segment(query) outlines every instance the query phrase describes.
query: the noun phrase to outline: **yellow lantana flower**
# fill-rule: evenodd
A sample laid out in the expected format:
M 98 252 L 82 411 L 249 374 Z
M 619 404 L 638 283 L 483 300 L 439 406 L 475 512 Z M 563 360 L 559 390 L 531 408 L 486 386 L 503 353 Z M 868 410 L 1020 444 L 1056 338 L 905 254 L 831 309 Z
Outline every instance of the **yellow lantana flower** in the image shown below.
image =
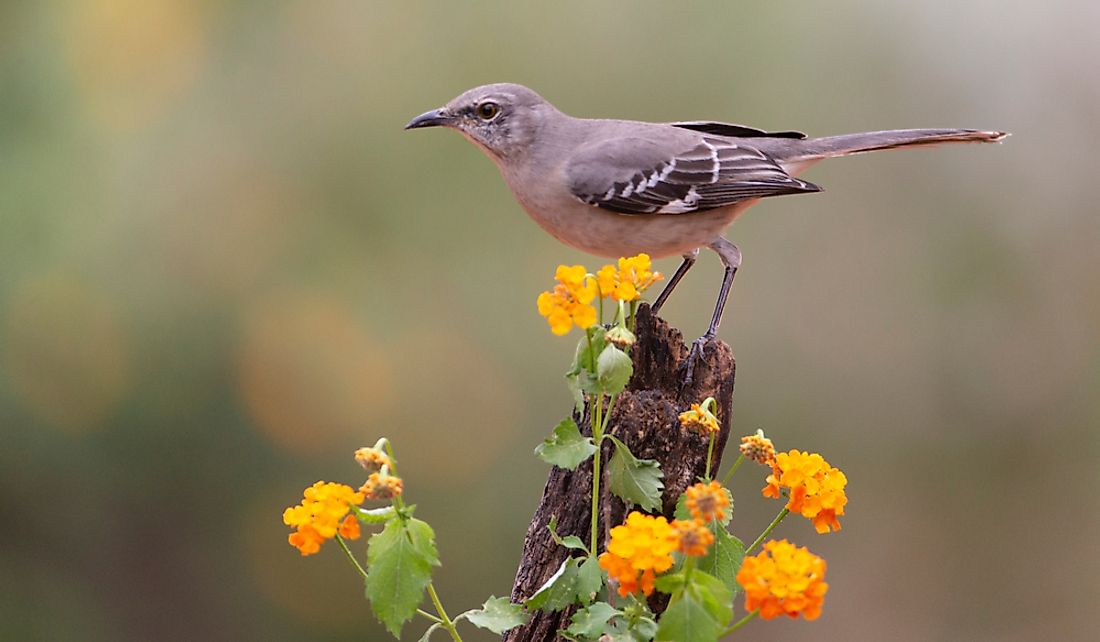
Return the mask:
M 765 436 L 762 430 L 758 429 L 755 434 L 741 437 L 740 452 L 749 459 L 763 465 L 770 465 L 771 461 L 775 456 L 775 448 L 773 442 Z
M 823 559 L 811 553 L 805 548 L 797 548 L 786 540 L 773 541 L 766 543 L 763 551 L 757 555 L 745 557 L 736 578 L 745 591 L 745 609 L 750 612 L 759 609 L 760 618 L 769 620 L 783 614 L 795 619 L 800 614 L 808 620 L 813 620 L 819 617 L 828 585 L 824 580 L 827 565 Z
M 842 528 L 837 517 L 843 515 L 847 499 L 845 492 L 847 480 L 843 472 L 833 467 L 818 454 L 792 450 L 787 453 L 779 453 L 771 463 L 772 472 L 767 478 L 767 484 L 761 491 L 765 497 L 780 498 L 780 487 L 791 489 L 787 509 L 811 520 L 819 534 Z
M 705 433 L 715 433 L 719 432 L 720 428 L 718 421 L 714 414 L 703 405 L 693 403 L 688 411 L 679 414 L 679 421 L 684 428 L 697 429 Z
M 338 532 L 347 539 L 356 539 L 359 535 L 358 524 L 353 516 L 348 515 L 350 505 L 360 505 L 365 499 L 364 493 L 354 491 L 351 487 L 341 484 L 319 481 L 303 491 L 303 499 L 301 503 L 284 511 L 283 518 L 285 524 L 296 528 L 296 532 L 289 535 L 288 540 L 291 545 L 299 549 L 303 557 L 318 552 L 324 540 L 333 538 Z M 348 518 L 355 522 L 354 526 L 348 523 Z
M 538 312 L 547 319 L 553 333 L 557 335 L 566 335 L 574 325 L 582 329 L 586 329 L 596 324 L 597 320 L 596 308 L 590 304 L 597 296 L 598 288 L 594 279 L 587 275 L 585 268 L 580 265 L 571 266 L 559 265 L 555 277 L 558 283 L 553 290 L 541 293 L 537 300 Z
M 651 271 L 651 258 L 646 254 L 642 253 L 633 257 L 618 259 L 618 267 L 611 265 L 606 265 L 599 270 L 596 275 L 601 296 L 610 297 L 618 301 L 630 302 L 639 299 L 642 293 L 656 281 L 663 279 L 661 273 Z
M 730 507 L 730 497 L 726 490 L 716 480 L 708 483 L 699 482 L 686 489 L 686 506 L 694 519 L 699 520 L 705 523 L 715 520 L 720 521 L 726 518 L 725 508 Z
M 664 516 L 654 517 L 633 510 L 624 524 L 610 529 L 611 538 L 606 550 L 599 558 L 599 564 L 618 585 L 618 593 L 624 597 L 640 590 L 647 596 L 653 592 L 656 574 L 666 571 L 673 566 L 672 552 L 679 546 L 679 536 Z

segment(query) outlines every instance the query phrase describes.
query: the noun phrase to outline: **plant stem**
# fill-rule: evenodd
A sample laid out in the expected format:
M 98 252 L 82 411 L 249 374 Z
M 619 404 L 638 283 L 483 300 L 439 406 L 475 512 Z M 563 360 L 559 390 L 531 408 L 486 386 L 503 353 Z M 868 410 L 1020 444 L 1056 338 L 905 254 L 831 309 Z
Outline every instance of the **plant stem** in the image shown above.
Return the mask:
M 385 450 L 390 459 L 389 466 L 389 470 L 394 476 L 398 476 L 396 468 L 396 458 L 391 444 L 388 439 L 385 442 Z M 398 495 L 392 499 L 393 506 L 399 511 L 404 508 L 404 501 L 402 495 Z
M 710 474 L 715 440 L 715 433 L 710 433 L 705 470 L 704 479 L 709 482 L 711 478 Z
M 738 458 L 731 467 L 725 476 L 722 481 L 723 486 L 727 485 L 731 477 L 741 464 L 745 458 L 745 454 L 741 453 Z
M 591 425 L 593 442 L 596 446 L 596 450 L 593 456 L 593 476 L 591 509 L 590 552 L 593 556 L 597 554 L 599 506 L 601 470 L 601 463 L 603 428 L 602 405 L 603 395 L 601 391 L 596 397 L 596 406 Z
M 442 605 L 436 592 L 433 583 L 429 582 L 427 588 L 430 597 L 439 616 L 440 622 L 450 635 L 455 642 L 463 642 L 461 637 L 457 631 L 454 622 L 450 619 Z
M 724 630 L 719 634 L 719 638 L 735 631 L 756 617 L 761 609 L 756 609 L 729 627 Z
M 751 545 L 743 551 L 746 556 L 761 543 L 779 524 L 790 512 L 788 508 L 784 507 L 769 525 Z
M 365 581 L 368 575 L 351 551 L 342 536 L 337 533 L 334 537 L 348 558 L 355 567 Z

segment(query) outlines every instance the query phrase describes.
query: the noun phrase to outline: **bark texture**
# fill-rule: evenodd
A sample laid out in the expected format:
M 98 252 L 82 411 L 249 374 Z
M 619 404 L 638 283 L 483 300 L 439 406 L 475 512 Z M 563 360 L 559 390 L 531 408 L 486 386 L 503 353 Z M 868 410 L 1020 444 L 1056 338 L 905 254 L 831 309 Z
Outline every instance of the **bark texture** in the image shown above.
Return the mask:
M 716 400 L 721 430 L 715 442 L 712 470 L 717 469 L 728 437 L 736 366 L 729 345 L 715 339 L 705 345 L 702 359 L 696 361 L 691 385 L 683 384 L 689 351 L 680 332 L 652 314 L 647 304 L 642 304 L 637 312 L 636 327 L 637 342 L 632 351 L 635 374 L 613 408 L 607 431 L 622 440 L 636 457 L 659 461 L 664 475 L 663 514 L 671 519 L 679 495 L 705 473 L 708 437 L 680 427 L 678 414 L 712 395 Z M 571 471 L 555 467 L 550 470 L 541 500 L 527 532 L 511 598 L 513 602 L 520 602 L 534 594 L 560 566 L 570 552 L 554 543 L 546 526 L 555 515 L 560 536 L 576 535 L 587 544 L 590 533 L 592 469 L 591 460 Z M 555 613 L 535 612 L 528 623 L 504 634 L 505 642 L 550 642 L 557 639 L 557 630 L 567 627 L 573 610 Z M 624 521 L 627 509 L 619 499 L 609 495 L 606 475 L 601 481 L 600 550 L 604 549 L 610 528 Z M 582 415 L 573 414 L 583 432 L 590 434 L 587 407 Z M 612 454 L 613 444 L 605 441 L 602 454 L 605 463 Z M 663 609 L 664 604 L 650 604 L 657 609 Z

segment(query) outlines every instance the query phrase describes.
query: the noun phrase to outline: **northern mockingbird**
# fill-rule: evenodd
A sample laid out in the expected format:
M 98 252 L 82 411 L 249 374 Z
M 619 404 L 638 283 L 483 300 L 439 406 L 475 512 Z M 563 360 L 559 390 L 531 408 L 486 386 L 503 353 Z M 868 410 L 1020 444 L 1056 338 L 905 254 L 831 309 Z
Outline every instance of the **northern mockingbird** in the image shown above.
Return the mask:
M 722 235 L 738 215 L 762 197 L 822 191 L 818 186 L 794 177 L 821 159 L 908 146 L 1001 141 L 1006 132 L 959 129 L 920 129 L 871 132 L 810 139 L 798 131 L 768 132 L 740 125 L 705 121 L 659 123 L 619 120 L 574 118 L 559 111 L 537 93 L 519 84 L 490 84 L 468 90 L 441 107 L 413 118 L 405 129 L 441 126 L 455 129 L 482 150 L 495 163 L 519 203 L 540 226 L 563 243 L 595 255 L 612 258 L 646 253 L 655 258 L 680 254 L 684 259 L 652 306 L 656 313 L 695 261 L 701 246 L 715 250 L 726 269 L 709 328 L 692 346 L 693 358 L 716 333 L 728 294 L 741 260 L 740 250 Z

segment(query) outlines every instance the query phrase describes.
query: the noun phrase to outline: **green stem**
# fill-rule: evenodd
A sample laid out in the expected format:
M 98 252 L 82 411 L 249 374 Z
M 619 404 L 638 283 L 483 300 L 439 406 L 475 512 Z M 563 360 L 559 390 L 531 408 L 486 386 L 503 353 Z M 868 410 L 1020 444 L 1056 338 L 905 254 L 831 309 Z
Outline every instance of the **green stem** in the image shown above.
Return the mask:
M 723 637 L 728 634 L 733 632 L 740 628 L 753 619 L 758 615 L 760 609 L 756 609 L 729 627 L 724 630 L 719 634 L 719 638 Z
M 744 555 L 747 555 L 753 551 L 779 524 L 790 512 L 788 508 L 784 507 L 769 525 L 749 547 L 744 550 Z
M 738 458 L 731 467 L 725 476 L 722 481 L 722 485 L 726 486 L 734 473 L 745 459 L 745 455 L 741 453 Z
M 334 537 L 348 558 L 355 567 L 365 581 L 368 575 L 353 554 L 343 538 L 337 533 Z
M 710 474 L 715 440 L 715 433 L 710 433 L 710 437 L 708 445 L 707 457 L 706 461 L 704 479 L 709 482 L 711 478 Z
M 591 425 L 593 442 L 597 448 L 593 456 L 593 474 L 591 512 L 590 545 L 589 551 L 593 555 L 597 554 L 600 486 L 601 470 L 601 462 L 603 429 L 602 402 L 603 395 L 601 391 L 596 396 L 596 405 Z
M 597 365 L 596 356 L 593 349 L 591 329 L 591 328 L 585 331 L 588 348 L 588 352 L 590 357 L 590 370 L 594 376 L 597 371 Z
M 451 636 L 454 642 L 462 642 L 462 639 L 457 630 L 454 623 L 447 614 L 434 588 L 433 583 L 429 582 L 427 588 L 429 595 L 438 614 L 442 625 L 448 632 Z
M 385 449 L 390 461 L 389 471 L 396 477 L 398 475 L 396 468 L 396 458 L 391 444 L 388 439 L 385 442 Z M 399 495 L 393 498 L 393 506 L 400 512 L 404 507 L 404 501 L 402 496 Z

